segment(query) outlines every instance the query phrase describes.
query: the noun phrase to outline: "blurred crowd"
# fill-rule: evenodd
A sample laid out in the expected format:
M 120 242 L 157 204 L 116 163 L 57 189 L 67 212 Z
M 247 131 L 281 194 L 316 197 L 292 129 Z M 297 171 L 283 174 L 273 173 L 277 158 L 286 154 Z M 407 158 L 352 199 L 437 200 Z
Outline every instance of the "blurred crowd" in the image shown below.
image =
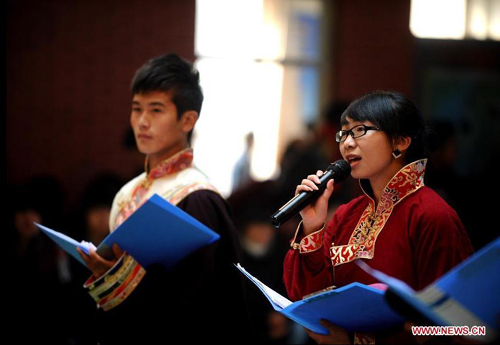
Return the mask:
M 20 186 L 9 186 L 9 195 L 13 195 L 13 200 L 7 205 L 8 213 L 8 255 L 14 264 L 8 266 L 8 293 L 13 319 L 16 325 L 29 325 L 31 331 L 13 335 L 21 343 L 78 344 L 92 343 L 92 322 L 96 305 L 83 289 L 83 284 L 91 273 L 78 262 L 70 257 L 36 227 L 35 222 L 64 233 L 78 240 L 86 240 L 98 245 L 109 233 L 108 220 L 111 202 L 124 181 L 112 174 L 103 174 L 96 177 L 90 182 L 81 198 L 78 206 L 73 210 L 69 210 L 65 207 L 66 195 L 59 181 L 51 176 L 38 176 Z

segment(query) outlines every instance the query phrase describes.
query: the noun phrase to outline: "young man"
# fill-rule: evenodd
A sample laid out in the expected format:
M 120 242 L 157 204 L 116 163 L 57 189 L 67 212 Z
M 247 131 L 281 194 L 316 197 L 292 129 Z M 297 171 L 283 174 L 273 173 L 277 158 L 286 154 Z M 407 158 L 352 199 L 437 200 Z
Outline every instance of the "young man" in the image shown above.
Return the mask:
M 150 60 L 137 71 L 132 83 L 133 92 L 131 122 L 139 151 L 146 155 L 145 172 L 128 182 L 116 195 L 110 215 L 111 232 L 126 219 L 146 200 L 156 192 L 221 235 L 220 240 L 188 256 L 171 271 L 166 271 L 162 265 L 153 265 L 147 268 L 142 267 L 129 255 L 114 247 L 116 258 L 111 261 L 105 260 L 92 251 L 89 256 L 80 253 L 94 273 L 85 285 L 100 307 L 96 324 L 99 344 L 126 343 L 158 344 L 176 341 L 190 342 L 235 340 L 250 334 L 248 317 L 241 277 L 232 264 L 239 261 L 237 235 L 226 203 L 204 174 L 193 166 L 193 151 L 189 146 L 191 134 L 200 114 L 203 98 L 199 82 L 199 75 L 190 63 L 173 54 L 168 54 Z

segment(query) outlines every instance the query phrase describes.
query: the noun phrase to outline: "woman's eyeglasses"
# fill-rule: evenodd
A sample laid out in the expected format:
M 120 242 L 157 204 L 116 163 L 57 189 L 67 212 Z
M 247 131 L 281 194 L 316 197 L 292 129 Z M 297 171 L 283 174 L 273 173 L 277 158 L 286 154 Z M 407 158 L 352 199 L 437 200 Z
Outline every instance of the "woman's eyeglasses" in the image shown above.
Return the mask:
M 358 125 L 353 127 L 350 129 L 346 130 L 342 130 L 336 133 L 335 140 L 336 138 L 336 142 L 340 143 L 345 141 L 350 134 L 353 139 L 358 138 L 364 135 L 370 130 L 379 130 L 381 129 L 375 126 L 367 126 L 363 124 L 362 125 Z

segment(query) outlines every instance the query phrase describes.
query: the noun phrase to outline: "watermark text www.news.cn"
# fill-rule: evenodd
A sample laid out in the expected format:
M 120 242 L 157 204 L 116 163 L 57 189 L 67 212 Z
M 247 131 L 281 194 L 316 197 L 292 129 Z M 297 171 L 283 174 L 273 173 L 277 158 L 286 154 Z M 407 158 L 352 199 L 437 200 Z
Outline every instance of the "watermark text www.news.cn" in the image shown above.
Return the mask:
M 484 326 L 427 326 L 411 326 L 413 336 L 486 336 L 486 327 Z

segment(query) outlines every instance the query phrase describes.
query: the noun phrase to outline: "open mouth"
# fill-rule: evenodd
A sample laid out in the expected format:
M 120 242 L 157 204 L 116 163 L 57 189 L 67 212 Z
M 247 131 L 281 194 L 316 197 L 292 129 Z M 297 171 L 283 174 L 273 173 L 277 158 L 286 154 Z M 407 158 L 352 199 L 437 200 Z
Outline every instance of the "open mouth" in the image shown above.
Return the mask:
M 361 157 L 354 156 L 352 157 L 347 158 L 347 161 L 351 164 L 357 162 L 361 160 Z

